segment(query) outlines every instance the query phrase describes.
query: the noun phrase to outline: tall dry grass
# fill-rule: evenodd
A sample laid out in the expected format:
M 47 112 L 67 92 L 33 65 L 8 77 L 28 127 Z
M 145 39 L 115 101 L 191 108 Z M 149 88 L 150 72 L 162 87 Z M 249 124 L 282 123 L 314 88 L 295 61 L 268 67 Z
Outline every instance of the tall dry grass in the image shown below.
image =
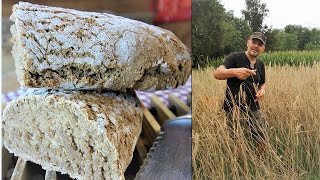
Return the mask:
M 266 153 L 261 156 L 257 156 L 243 136 L 234 140 L 230 138 L 227 131 L 226 120 L 222 106 L 225 90 L 226 81 L 218 81 L 213 78 L 213 73 L 214 69 L 198 70 L 193 70 L 193 92 L 192 96 L 193 130 L 193 179 L 320 179 L 320 62 L 310 67 L 292 67 L 284 66 L 266 67 L 267 89 L 265 97 L 261 103 L 261 110 L 268 122 L 268 147 Z

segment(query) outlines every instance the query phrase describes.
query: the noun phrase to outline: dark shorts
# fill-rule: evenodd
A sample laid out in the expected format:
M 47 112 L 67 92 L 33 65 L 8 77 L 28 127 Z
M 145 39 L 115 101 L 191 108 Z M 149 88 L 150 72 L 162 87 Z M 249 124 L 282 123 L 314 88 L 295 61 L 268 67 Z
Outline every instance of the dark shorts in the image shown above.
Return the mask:
M 250 112 L 245 114 L 241 113 L 237 115 L 236 113 L 228 112 L 226 110 L 227 122 L 228 128 L 231 136 L 233 139 L 236 138 L 237 134 L 237 130 L 239 126 L 240 125 L 247 139 L 248 136 L 253 138 L 254 142 L 257 143 L 264 142 L 266 139 L 266 122 L 264 117 L 261 112 L 258 110 L 256 111 Z

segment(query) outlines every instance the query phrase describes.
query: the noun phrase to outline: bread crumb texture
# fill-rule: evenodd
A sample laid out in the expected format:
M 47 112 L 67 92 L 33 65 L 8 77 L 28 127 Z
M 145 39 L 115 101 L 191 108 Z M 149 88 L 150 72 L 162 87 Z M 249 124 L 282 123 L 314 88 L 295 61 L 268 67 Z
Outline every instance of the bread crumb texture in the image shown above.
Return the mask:
M 185 45 L 170 31 L 138 21 L 105 13 L 85 12 L 69 9 L 37 5 L 25 2 L 20 2 L 13 6 L 13 12 L 10 18 L 14 23 L 11 28 L 13 46 L 12 53 L 15 60 L 17 76 L 22 87 L 45 87 L 71 89 L 106 89 L 125 92 L 127 88 L 138 90 L 156 90 L 172 88 L 185 84 L 190 75 L 191 69 L 191 59 L 189 51 Z
M 127 94 L 121 93 L 105 93 L 101 94 L 89 91 L 85 92 L 57 90 L 37 89 L 30 89 L 23 95 L 17 99 L 10 102 L 4 110 L 2 124 L 2 132 L 4 145 L 9 151 L 17 156 L 31 161 L 41 165 L 45 170 L 58 171 L 73 178 L 86 180 L 113 179 L 124 179 L 124 173 L 132 158 L 134 149 L 142 128 L 142 112 L 137 103 L 137 99 Z

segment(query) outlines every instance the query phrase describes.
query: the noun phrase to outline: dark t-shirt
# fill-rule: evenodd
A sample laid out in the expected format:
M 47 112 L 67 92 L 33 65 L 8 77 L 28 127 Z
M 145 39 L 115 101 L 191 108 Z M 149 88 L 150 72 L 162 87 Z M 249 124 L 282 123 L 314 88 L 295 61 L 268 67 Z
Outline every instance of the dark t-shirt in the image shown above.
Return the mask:
M 245 80 L 241 80 L 237 78 L 231 78 L 227 79 L 227 84 L 226 97 L 224 101 L 224 111 L 232 111 L 233 107 L 233 103 L 236 103 L 244 112 L 248 106 L 252 112 L 260 109 L 258 101 L 256 97 L 256 92 L 258 89 L 258 85 L 261 85 L 265 83 L 265 65 L 259 58 L 254 65 L 250 65 L 251 63 L 243 51 L 239 53 L 232 53 L 228 55 L 225 59 L 223 64 L 227 69 L 232 68 L 242 68 L 242 67 L 250 69 L 256 69 L 256 74 L 249 77 Z

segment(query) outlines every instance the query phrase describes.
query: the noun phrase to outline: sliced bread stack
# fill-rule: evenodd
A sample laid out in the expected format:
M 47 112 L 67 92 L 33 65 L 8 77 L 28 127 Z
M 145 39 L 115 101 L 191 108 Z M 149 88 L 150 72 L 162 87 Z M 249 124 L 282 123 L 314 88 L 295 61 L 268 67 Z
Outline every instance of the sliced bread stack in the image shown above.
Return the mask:
M 185 84 L 191 72 L 191 59 L 188 49 L 173 33 L 155 26 L 113 15 L 103 13 L 83 12 L 70 9 L 51 7 L 21 2 L 13 6 L 13 13 L 10 18 L 14 23 L 11 28 L 14 46 L 12 52 L 15 60 L 17 77 L 22 87 L 29 88 L 25 94 L 7 105 L 3 114 L 2 129 L 3 141 L 6 148 L 17 156 L 39 164 L 45 169 L 68 174 L 71 178 L 84 179 L 124 179 L 124 173 L 132 158 L 134 149 L 142 127 L 142 112 L 137 98 L 134 94 L 134 90 L 146 90 L 150 91 L 175 87 Z

